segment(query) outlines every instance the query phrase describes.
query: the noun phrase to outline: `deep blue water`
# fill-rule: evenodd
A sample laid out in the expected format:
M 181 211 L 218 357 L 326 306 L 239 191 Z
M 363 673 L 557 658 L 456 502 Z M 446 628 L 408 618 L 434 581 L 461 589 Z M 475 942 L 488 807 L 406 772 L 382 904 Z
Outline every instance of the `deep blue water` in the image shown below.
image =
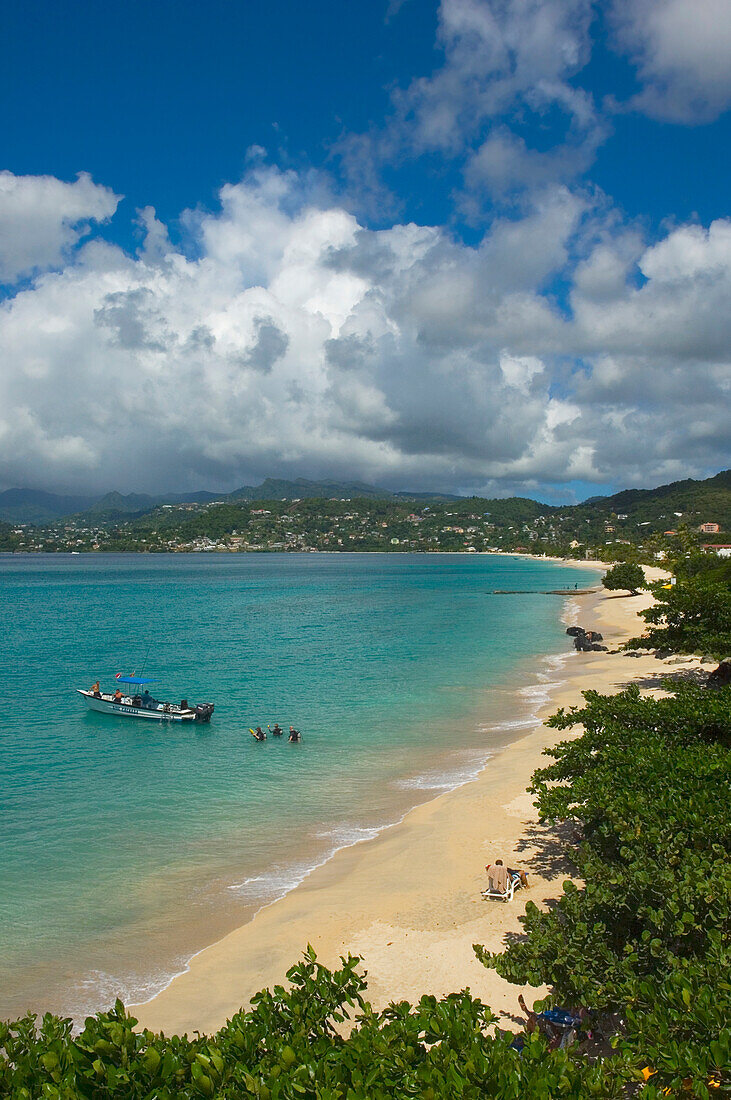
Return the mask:
M 433 555 L 0 556 L 0 617 L 5 685 L 0 727 L 0 1017 L 30 1004 L 75 1010 L 96 1006 L 116 992 L 139 998 L 159 986 L 190 954 L 288 887 L 337 846 L 366 836 L 426 796 L 475 771 L 517 720 L 514 687 L 538 655 L 568 651 L 558 596 L 494 596 L 493 588 L 542 589 L 586 584 L 594 578 L 583 570 L 501 556 Z M 216 709 L 211 725 L 162 724 L 91 714 L 74 690 L 98 679 L 111 687 L 115 674 L 144 666 L 161 698 L 214 701 Z M 254 742 L 247 729 L 276 721 L 302 729 L 304 743 Z

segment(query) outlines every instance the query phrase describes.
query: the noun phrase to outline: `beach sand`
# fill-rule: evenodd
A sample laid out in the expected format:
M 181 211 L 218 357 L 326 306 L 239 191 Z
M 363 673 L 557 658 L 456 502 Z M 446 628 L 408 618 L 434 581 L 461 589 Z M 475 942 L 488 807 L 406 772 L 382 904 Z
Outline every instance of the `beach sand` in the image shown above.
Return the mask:
M 492 758 L 476 780 L 417 807 L 377 838 L 340 851 L 285 897 L 260 911 L 253 920 L 193 957 L 188 968 L 150 1002 L 130 1007 L 143 1026 L 167 1032 L 215 1031 L 257 991 L 280 981 L 310 942 L 325 965 L 334 967 L 343 953 L 361 956 L 368 976 L 367 997 L 376 1009 L 403 998 L 414 1002 L 424 993 L 440 996 L 467 987 L 502 1017 L 502 1026 L 511 1026 L 511 1017 L 519 1013 L 517 997 L 521 991 L 478 963 L 471 946 L 477 942 L 497 952 L 508 934 L 521 932 L 519 919 L 529 899 L 540 906 L 561 893 L 561 884 L 572 872 L 562 831 L 541 826 L 526 788 L 534 770 L 546 762 L 542 751 L 568 735 L 539 724 Z M 663 676 L 697 664 L 697 660 L 665 662 L 646 654 L 634 659 L 623 653 L 579 653 L 571 650 L 556 677 L 558 682 L 539 717 L 545 718 L 559 707 L 581 704 L 581 690 L 617 691 L 635 680 L 646 690 L 658 689 Z M 636 614 L 652 602 L 648 593 L 630 597 L 602 592 L 567 600 L 564 613 L 584 628 L 600 630 L 609 649 L 642 632 L 645 623 Z M 518 891 L 512 903 L 482 900 L 480 892 L 486 885 L 485 865 L 498 858 L 528 871 L 530 889 Z M 528 987 L 523 991 L 529 1003 L 547 991 Z M 664 575 L 660 570 L 647 569 L 652 580 Z M 586 562 L 594 570 L 602 563 Z

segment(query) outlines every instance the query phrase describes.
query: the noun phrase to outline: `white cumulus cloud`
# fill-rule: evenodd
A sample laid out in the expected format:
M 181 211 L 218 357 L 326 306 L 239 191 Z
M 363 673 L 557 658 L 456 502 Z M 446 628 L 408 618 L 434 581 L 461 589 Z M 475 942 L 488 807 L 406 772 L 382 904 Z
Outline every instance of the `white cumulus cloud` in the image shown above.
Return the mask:
M 444 58 L 431 75 L 417 77 L 406 86 L 392 90 L 392 112 L 383 126 L 342 138 L 337 149 L 358 196 L 375 195 L 374 211 L 382 215 L 386 201 L 379 169 L 385 164 L 401 163 L 405 158 L 435 155 L 460 164 L 464 179 L 464 193 L 460 198 L 463 211 L 479 220 L 484 192 L 500 198 L 516 190 L 540 188 L 552 182 L 570 180 L 589 166 L 608 131 L 590 94 L 572 81 L 590 59 L 593 0 L 441 0 L 438 10 L 437 44 Z M 550 117 L 554 125 L 559 118 L 557 146 L 549 150 L 532 148 L 510 128 L 532 117 L 540 131 Z
M 119 199 L 110 189 L 94 183 L 88 173 L 80 173 L 74 183 L 64 182 L 51 176 L 17 176 L 8 171 L 0 171 L 0 283 L 12 283 L 35 272 L 60 266 L 82 237 L 90 232 L 92 222 L 107 221 L 115 212 Z
M 731 10 L 726 0 L 615 0 L 613 12 L 619 43 L 635 61 L 643 88 L 632 102 L 633 106 L 658 119 L 689 124 L 711 121 L 731 105 Z
M 396 486 L 505 491 L 580 478 L 601 483 L 646 482 L 719 468 L 728 458 L 726 405 L 729 397 L 731 257 L 729 222 L 677 227 L 658 240 L 646 243 L 601 203 L 558 186 L 544 188 L 517 216 L 497 218 L 478 245 L 466 246 L 438 227 L 409 224 L 371 231 L 336 203 L 314 198 L 309 180 L 256 163 L 241 182 L 223 188 L 219 210 L 185 215 L 191 239 L 186 254 L 174 246 L 150 207 L 138 216 L 148 235 L 135 257 L 94 238 L 82 245 L 62 268 L 38 274 L 0 306 L 0 464 L 2 483 L 64 488 L 137 489 L 230 488 L 263 476 L 355 476 Z M 558 282 L 569 289 L 564 302 L 555 295 Z

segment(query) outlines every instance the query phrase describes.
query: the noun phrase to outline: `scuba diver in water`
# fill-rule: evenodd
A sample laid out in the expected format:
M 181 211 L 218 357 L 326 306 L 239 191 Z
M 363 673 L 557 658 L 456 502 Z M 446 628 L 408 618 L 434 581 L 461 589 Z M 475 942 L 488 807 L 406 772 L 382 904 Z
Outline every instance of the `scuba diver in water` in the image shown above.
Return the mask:
M 266 735 L 260 726 L 256 726 L 256 730 L 251 730 L 254 737 L 257 741 L 262 741 L 266 740 Z
M 283 735 L 283 731 L 277 722 L 274 727 L 269 729 L 273 737 L 279 737 Z
M 290 726 L 289 733 L 288 742 L 301 742 L 301 733 L 292 726 Z

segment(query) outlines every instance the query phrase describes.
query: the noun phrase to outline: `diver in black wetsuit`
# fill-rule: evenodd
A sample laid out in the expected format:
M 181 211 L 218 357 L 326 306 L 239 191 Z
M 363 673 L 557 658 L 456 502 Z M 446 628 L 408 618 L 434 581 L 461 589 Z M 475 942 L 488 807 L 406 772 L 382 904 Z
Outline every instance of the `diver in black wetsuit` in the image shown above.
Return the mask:
M 293 727 L 290 725 L 288 741 L 291 742 L 301 742 L 301 733 Z
M 270 731 L 273 737 L 279 737 L 283 735 L 283 731 L 277 722 Z
M 258 741 L 262 741 L 266 740 L 266 735 L 259 725 L 254 732 L 254 736 Z

